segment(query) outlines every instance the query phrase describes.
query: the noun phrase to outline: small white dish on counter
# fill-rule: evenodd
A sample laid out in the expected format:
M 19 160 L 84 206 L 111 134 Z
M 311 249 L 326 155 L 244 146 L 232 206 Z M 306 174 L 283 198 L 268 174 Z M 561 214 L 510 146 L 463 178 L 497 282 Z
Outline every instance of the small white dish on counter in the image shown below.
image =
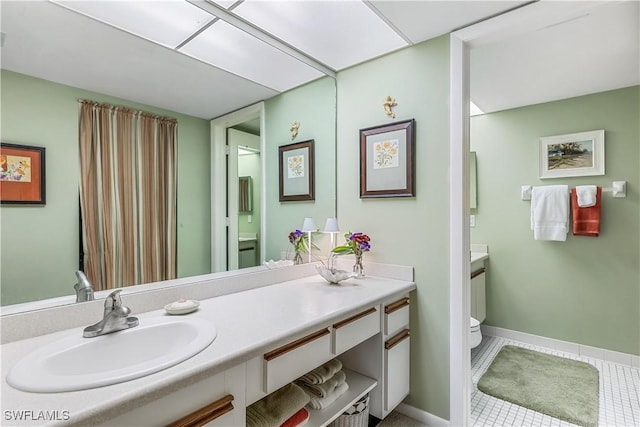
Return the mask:
M 200 304 L 199 301 L 191 300 L 179 299 L 181 300 L 165 305 L 165 309 L 168 314 L 174 315 L 178 315 L 187 314 L 197 310 Z

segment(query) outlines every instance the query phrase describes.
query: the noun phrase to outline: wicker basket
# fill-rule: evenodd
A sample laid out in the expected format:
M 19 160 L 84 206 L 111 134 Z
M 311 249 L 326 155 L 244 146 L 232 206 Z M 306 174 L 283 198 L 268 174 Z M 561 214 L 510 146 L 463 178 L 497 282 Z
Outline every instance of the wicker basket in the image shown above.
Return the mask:
M 367 427 L 369 422 L 369 395 L 367 394 L 357 401 L 333 422 L 328 427 Z

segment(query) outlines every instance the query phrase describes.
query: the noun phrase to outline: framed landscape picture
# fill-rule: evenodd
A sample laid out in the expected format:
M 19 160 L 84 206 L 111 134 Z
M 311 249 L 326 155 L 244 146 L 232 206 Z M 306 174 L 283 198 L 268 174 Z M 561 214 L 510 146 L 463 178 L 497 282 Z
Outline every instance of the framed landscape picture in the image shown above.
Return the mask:
M 539 143 L 539 177 L 543 179 L 548 178 L 571 177 L 605 175 L 604 129 L 585 132 L 546 137 L 541 137 Z
M 279 147 L 279 202 L 315 200 L 314 191 L 314 140 L 310 140 L 282 146 Z
M 45 148 L 7 143 L 0 143 L 0 204 L 37 204 L 44 205 L 46 201 L 45 196 Z

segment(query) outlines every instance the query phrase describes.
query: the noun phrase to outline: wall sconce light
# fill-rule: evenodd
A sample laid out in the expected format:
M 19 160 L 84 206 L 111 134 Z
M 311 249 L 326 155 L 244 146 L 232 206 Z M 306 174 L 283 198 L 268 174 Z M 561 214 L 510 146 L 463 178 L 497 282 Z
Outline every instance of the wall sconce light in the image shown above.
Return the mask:
M 308 233 L 308 262 L 311 263 L 312 238 L 311 233 L 318 230 L 312 217 L 305 217 L 303 223 L 303 227 L 302 225 L 301 231 Z
M 335 247 L 335 240 L 336 234 L 340 232 L 338 223 L 337 218 L 335 218 L 329 217 L 331 218 L 327 218 L 323 232 L 326 233 L 330 233 L 331 243 L 331 249 L 333 250 Z

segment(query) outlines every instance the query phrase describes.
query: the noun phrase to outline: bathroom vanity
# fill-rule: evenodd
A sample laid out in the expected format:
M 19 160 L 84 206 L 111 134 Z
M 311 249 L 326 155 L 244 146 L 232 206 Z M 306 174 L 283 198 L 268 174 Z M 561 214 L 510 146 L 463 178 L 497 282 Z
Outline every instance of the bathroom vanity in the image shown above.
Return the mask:
M 71 334 L 82 334 L 82 326 L 2 344 L 2 404 L 4 421 L 14 425 L 185 425 L 193 422 L 198 425 L 245 426 L 245 408 L 251 404 L 325 362 L 337 357 L 342 361 L 350 389 L 328 408 L 312 412 L 309 426 L 327 425 L 360 397 L 370 393 L 370 414 L 382 419 L 409 394 L 409 322 L 410 292 L 415 289 L 412 267 L 367 265 L 372 276 L 345 281 L 340 285 L 331 285 L 314 272 L 311 265 L 297 266 L 279 274 L 275 271 L 257 272 L 224 278 L 220 286 L 230 291 L 210 298 L 201 298 L 199 310 L 184 316 L 192 316 L 210 323 L 217 331 L 216 340 L 198 354 L 176 365 L 147 376 L 107 386 L 60 393 L 33 393 L 17 390 L 7 384 L 6 377 L 12 366 L 32 351 Z M 195 299 L 215 283 L 202 281 L 182 287 L 182 297 Z M 151 319 L 169 315 L 160 309 L 139 313 L 133 310 L 142 325 Z M 36 415 L 44 411 L 46 419 L 18 421 L 18 414 Z M 176 290 L 170 289 L 159 304 L 171 302 Z M 122 296 L 123 303 L 127 305 L 127 295 Z M 72 315 L 74 305 L 67 310 Z

